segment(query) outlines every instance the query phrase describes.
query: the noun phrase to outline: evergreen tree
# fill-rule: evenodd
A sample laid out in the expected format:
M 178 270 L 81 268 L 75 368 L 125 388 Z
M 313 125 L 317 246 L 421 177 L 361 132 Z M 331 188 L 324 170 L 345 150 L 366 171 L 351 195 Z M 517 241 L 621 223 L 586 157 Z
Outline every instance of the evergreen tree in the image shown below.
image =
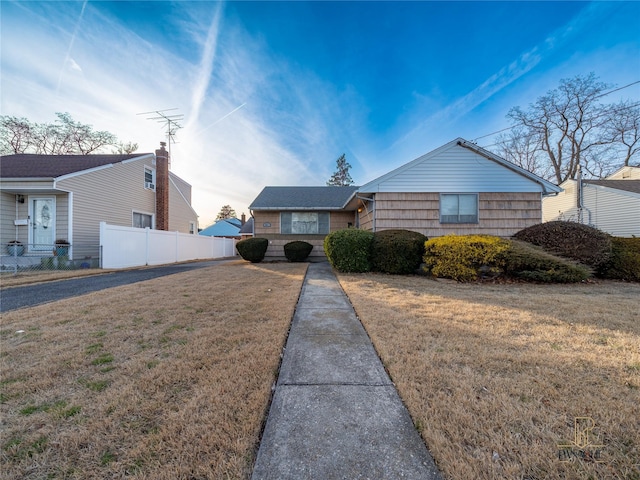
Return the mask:
M 342 154 L 336 161 L 336 166 L 337 170 L 334 172 L 329 181 L 325 182 L 327 186 L 348 186 L 354 183 L 350 175 L 349 170 L 351 166 L 346 160 L 345 154 Z
M 221 209 L 219 213 L 218 213 L 215 221 L 224 219 L 235 218 L 237 214 L 236 213 L 234 209 L 230 206 L 226 205 L 221 208 Z

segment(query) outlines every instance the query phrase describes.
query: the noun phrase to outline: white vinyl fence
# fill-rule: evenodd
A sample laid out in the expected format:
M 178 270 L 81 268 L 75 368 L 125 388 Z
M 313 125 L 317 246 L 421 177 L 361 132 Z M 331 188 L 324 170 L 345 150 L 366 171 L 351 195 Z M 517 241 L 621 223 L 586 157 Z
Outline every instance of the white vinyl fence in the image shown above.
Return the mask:
M 110 225 L 105 222 L 100 222 L 100 244 L 102 252 L 102 268 L 111 268 L 115 269 L 149 265 L 159 265 L 194 260 L 203 260 L 230 257 L 237 255 L 235 247 L 236 240 L 232 239 L 204 236 L 174 232 Z

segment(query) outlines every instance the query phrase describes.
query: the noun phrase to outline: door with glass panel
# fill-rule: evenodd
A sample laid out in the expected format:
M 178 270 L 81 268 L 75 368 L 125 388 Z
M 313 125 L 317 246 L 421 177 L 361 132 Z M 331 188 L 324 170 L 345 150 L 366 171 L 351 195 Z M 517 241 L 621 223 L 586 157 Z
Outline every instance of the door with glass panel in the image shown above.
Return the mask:
M 32 250 L 40 251 L 51 250 L 55 240 L 55 197 L 39 197 L 30 199 L 30 224 L 31 228 L 29 242 Z

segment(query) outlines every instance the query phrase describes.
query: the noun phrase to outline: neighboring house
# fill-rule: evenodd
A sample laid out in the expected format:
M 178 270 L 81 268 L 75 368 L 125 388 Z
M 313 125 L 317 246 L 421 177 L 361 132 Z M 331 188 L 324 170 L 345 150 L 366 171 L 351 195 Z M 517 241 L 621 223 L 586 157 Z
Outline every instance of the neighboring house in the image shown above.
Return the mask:
M 241 239 L 240 230 L 243 225 L 243 220 L 235 218 L 229 218 L 227 219 L 222 219 L 218 220 L 211 225 L 200 231 L 198 235 L 207 236 L 233 238 Z
M 356 187 L 320 186 L 303 187 L 287 186 L 280 187 L 268 186 L 263 189 L 250 206 L 254 223 L 254 236 L 269 239 L 268 257 L 284 258 L 284 244 L 296 240 L 305 240 L 314 246 L 309 258 L 324 257 L 323 243 L 324 238 L 328 233 L 355 225 L 355 212 L 357 208 Z
M 565 220 L 591 225 L 614 236 L 629 237 L 635 236 L 640 238 L 640 167 L 625 166 L 603 180 L 568 180 L 562 183 L 563 192 L 555 197 L 545 198 L 543 202 L 543 221 Z
M 250 206 L 255 220 L 254 235 L 271 240 L 267 256 L 282 257 L 282 244 L 297 239 L 307 240 L 314 245 L 313 255 L 322 255 L 322 242 L 327 233 L 350 226 L 372 231 L 391 229 L 405 229 L 420 232 L 431 238 L 448 234 L 486 234 L 507 237 L 522 229 L 542 221 L 542 197 L 560 192 L 559 187 L 463 139 L 459 138 L 360 187 L 266 187 Z
M 240 233 L 241 239 L 243 239 L 250 238 L 254 236 L 254 219 L 255 218 L 251 217 L 244 223 L 240 229 Z
M 175 231 L 197 234 L 197 215 L 191 205 L 191 186 L 168 170 L 169 156 L 163 145 L 156 153 L 116 155 L 49 155 L 19 154 L 0 157 L 0 241 L 2 248 L 9 241 L 17 239 L 26 246 L 25 255 L 50 256 L 55 239 L 65 239 L 72 245 L 70 255 L 72 259 L 99 255 L 99 225 L 102 221 L 115 225 Z

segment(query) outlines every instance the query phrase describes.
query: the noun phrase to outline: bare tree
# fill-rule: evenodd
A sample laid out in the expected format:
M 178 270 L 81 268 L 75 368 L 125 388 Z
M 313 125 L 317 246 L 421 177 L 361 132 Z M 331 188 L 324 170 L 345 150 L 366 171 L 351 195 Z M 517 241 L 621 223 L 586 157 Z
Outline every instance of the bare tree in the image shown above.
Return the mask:
M 125 144 L 118 142 L 116 136 L 106 131 L 95 131 L 92 126 L 74 121 L 69 113 L 56 113 L 57 120 L 52 123 L 32 123 L 28 119 L 11 116 L 0 116 L 0 154 L 22 153 L 51 154 L 81 154 L 85 155 L 102 151 L 107 147 L 114 146 L 131 153 L 137 149 L 137 144 L 129 142 Z
M 632 158 L 636 158 L 640 150 L 640 103 L 636 102 L 625 101 L 621 102 L 614 106 L 615 113 L 606 127 L 606 131 L 613 144 L 616 144 L 619 155 L 624 166 L 629 166 Z
M 345 154 L 342 154 L 336 161 L 336 166 L 337 170 L 334 172 L 329 181 L 325 182 L 327 186 L 348 186 L 353 184 L 353 181 L 350 175 L 349 170 L 351 166 L 346 160 Z
M 507 115 L 512 121 L 514 129 L 510 135 L 502 136 L 497 144 L 500 153 L 510 152 L 508 156 L 515 163 L 543 177 L 554 181 L 559 184 L 566 180 L 575 178 L 579 167 L 594 176 L 605 175 L 623 163 L 628 164 L 638 152 L 638 124 L 640 112 L 626 105 L 605 104 L 600 101 L 611 86 L 600 81 L 592 74 L 561 80 L 559 87 L 539 98 L 525 110 L 518 107 L 512 108 Z M 618 157 L 626 145 L 626 159 Z
M 216 220 L 219 220 L 233 218 L 237 215 L 235 211 L 232 207 L 228 205 L 224 205 L 219 212 L 216 217 Z
M 127 142 L 119 142 L 115 145 L 116 147 L 112 152 L 112 153 L 117 154 L 129 154 L 134 152 L 138 149 L 138 145 L 137 143 Z

